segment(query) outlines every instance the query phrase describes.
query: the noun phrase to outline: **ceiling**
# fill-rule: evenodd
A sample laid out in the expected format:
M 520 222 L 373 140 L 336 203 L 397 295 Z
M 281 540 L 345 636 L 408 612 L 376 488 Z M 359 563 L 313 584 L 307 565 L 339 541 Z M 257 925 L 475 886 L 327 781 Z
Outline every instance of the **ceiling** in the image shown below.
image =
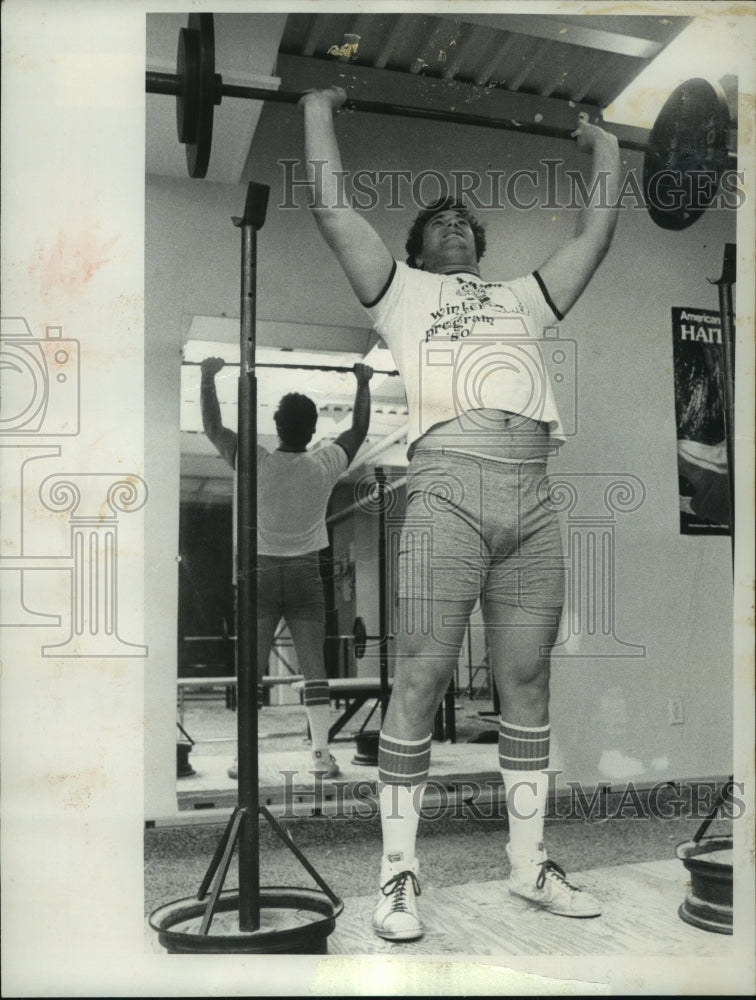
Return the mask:
M 289 14 L 280 45 L 280 53 L 314 59 L 341 60 L 360 67 L 435 77 L 578 103 L 588 103 L 600 108 L 607 107 L 692 19 L 688 17 L 587 15 L 466 14 L 447 15 L 407 14 Z
M 353 14 L 339 13 L 243 14 L 215 15 L 216 69 L 229 82 L 299 91 L 335 83 L 346 85 L 351 96 L 443 109 L 464 99 L 474 113 L 565 126 L 584 107 L 599 115 L 691 21 L 692 17 L 603 15 L 456 14 Z M 227 496 L 230 470 L 219 458 L 195 421 L 199 410 L 197 369 L 182 368 L 182 406 L 188 415 L 182 437 L 182 497 L 208 501 Z M 239 185 L 252 156 L 262 157 L 254 142 L 262 107 L 258 102 L 226 100 L 217 111 L 209 180 Z M 401 379 L 390 378 L 374 385 L 372 430 L 357 463 L 381 454 L 381 462 L 402 468 L 405 446 L 402 431 L 406 418 Z M 148 95 L 147 172 L 186 177 L 183 150 L 175 141 L 172 103 L 157 95 Z M 304 381 L 318 404 L 328 441 L 350 426 L 353 379 L 342 380 L 340 390 L 309 371 Z M 153 15 L 153 30 L 148 31 L 148 68 L 165 72 L 175 60 L 176 38 L 185 16 Z M 270 377 L 260 383 L 260 438 L 267 447 L 276 445 L 270 420 L 279 382 Z M 235 427 L 235 377 L 220 388 L 225 421 Z M 360 357 L 376 344 L 361 329 L 351 340 Z M 238 340 L 238 320 L 228 320 L 229 330 L 214 337 L 232 345 Z M 263 342 L 291 350 L 292 337 L 274 333 Z M 643 142 L 648 133 L 627 127 L 624 136 Z

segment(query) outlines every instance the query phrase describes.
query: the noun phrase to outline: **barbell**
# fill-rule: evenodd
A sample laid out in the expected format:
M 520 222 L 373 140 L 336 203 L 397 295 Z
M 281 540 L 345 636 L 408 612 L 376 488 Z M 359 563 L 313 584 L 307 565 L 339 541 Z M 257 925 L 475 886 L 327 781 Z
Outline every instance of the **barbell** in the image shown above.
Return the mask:
M 346 640 L 351 642 L 355 657 L 359 659 L 364 657 L 368 640 L 378 640 L 381 636 L 368 636 L 364 620 L 359 616 L 355 619 L 351 634 L 333 635 L 327 635 L 325 639 L 336 640 Z M 236 636 L 229 636 L 227 624 L 224 617 L 222 625 L 222 635 L 223 641 L 236 641 Z M 217 637 L 211 636 L 187 636 L 184 641 L 212 641 Z
M 353 624 L 353 631 L 351 635 L 343 637 L 352 640 L 354 654 L 357 659 L 363 658 L 366 651 L 366 646 L 368 641 L 380 641 L 383 637 L 376 635 L 367 635 L 365 624 L 361 617 L 357 617 Z
M 643 191 L 652 220 L 662 228 L 676 230 L 687 228 L 711 205 L 728 160 L 729 109 L 723 94 L 706 80 L 692 79 L 678 86 L 663 106 L 645 144 L 617 137 L 620 147 L 644 153 Z M 146 72 L 146 92 L 176 97 L 178 140 L 185 145 L 189 176 L 202 179 L 207 173 L 211 151 L 214 108 L 225 97 L 293 104 L 299 103 L 302 93 L 226 84 L 215 70 L 214 22 L 212 13 L 190 14 L 187 26 L 179 31 L 176 74 Z M 449 110 L 413 107 L 384 102 L 348 99 L 344 106 L 345 110 L 439 121 L 515 131 L 567 140 L 574 138 L 574 131 L 535 122 L 523 122 Z
M 359 659 L 364 657 L 368 638 L 376 638 L 367 636 L 365 624 L 361 617 L 357 617 L 354 622 L 353 627 L 353 647 L 355 658 Z
M 327 635 L 325 639 L 336 640 L 345 640 L 351 642 L 355 658 L 360 659 L 364 657 L 368 640 L 379 640 L 380 636 L 368 636 L 363 618 L 357 616 L 353 624 L 352 633 L 340 635 Z
M 295 363 L 255 362 L 255 368 L 265 368 L 318 371 L 342 373 L 353 373 L 353 367 L 330 365 L 323 365 Z M 385 375 L 391 377 L 399 377 L 401 373 L 397 370 L 374 370 L 373 375 Z M 182 360 L 182 366 L 201 366 L 202 362 Z M 223 367 L 240 367 L 240 362 L 225 362 Z

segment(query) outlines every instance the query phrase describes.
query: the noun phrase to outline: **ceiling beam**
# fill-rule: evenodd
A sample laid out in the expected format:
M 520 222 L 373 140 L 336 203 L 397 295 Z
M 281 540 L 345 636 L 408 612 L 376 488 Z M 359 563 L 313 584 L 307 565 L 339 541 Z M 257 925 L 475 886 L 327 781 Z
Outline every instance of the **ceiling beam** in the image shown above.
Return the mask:
M 444 13 L 443 17 L 462 23 L 472 23 L 496 29 L 563 43 L 646 60 L 652 59 L 661 52 L 666 44 L 653 40 L 589 27 L 571 22 L 569 17 L 507 14 L 499 15 L 471 14 L 452 15 Z M 679 18 L 686 23 L 692 18 Z

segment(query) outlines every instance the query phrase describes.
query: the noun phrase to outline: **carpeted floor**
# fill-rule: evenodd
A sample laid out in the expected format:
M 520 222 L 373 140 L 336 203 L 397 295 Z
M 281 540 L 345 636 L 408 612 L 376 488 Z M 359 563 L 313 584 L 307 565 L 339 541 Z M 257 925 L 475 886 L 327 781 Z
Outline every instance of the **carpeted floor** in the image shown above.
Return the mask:
M 691 838 L 700 826 L 701 818 L 633 818 L 629 816 L 591 821 L 561 817 L 546 821 L 546 841 L 550 856 L 569 872 L 675 858 L 675 845 Z M 469 812 L 420 821 L 418 849 L 423 884 L 440 887 L 502 879 L 509 873 L 505 855 L 506 821 L 492 808 L 493 818 L 473 819 Z M 366 895 L 376 886 L 381 850 L 380 820 L 374 815 L 361 818 L 317 816 L 282 821 L 299 848 L 328 884 L 342 897 Z M 162 824 L 145 830 L 145 909 L 147 913 L 166 902 L 194 895 L 208 869 L 226 824 L 197 821 L 179 825 Z M 236 713 L 217 700 L 187 702 L 181 722 L 196 743 L 191 756 L 235 753 Z M 306 746 L 306 718 L 301 705 L 270 707 L 259 714 L 260 751 L 267 754 Z M 264 820 L 260 823 L 260 884 L 310 886 L 314 884 L 307 872 Z M 458 741 L 476 740 L 496 726 L 488 711 L 491 707 L 489 692 L 481 691 L 474 700 L 460 696 L 456 709 Z M 238 883 L 236 854 L 224 884 L 233 889 Z M 731 833 L 732 822 L 716 820 L 709 833 Z M 348 726 L 347 732 L 358 730 L 370 707 L 366 705 Z M 346 762 L 355 744 L 340 744 L 335 748 Z
M 546 836 L 550 855 L 569 872 L 616 865 L 675 858 L 675 844 L 691 839 L 701 820 L 620 818 L 590 823 L 560 819 L 547 823 Z M 504 852 L 506 821 L 497 819 L 480 821 L 447 817 L 421 822 L 418 839 L 421 879 L 437 887 L 503 878 L 509 872 Z M 319 817 L 284 821 L 296 844 L 330 887 L 342 897 L 363 895 L 375 887 L 380 860 L 380 822 L 376 819 L 347 819 Z M 158 828 L 145 830 L 145 912 L 172 900 L 194 895 L 207 870 L 223 830 L 223 825 L 212 824 L 197 826 Z M 284 846 L 264 821 L 260 828 L 260 880 L 263 885 L 314 885 L 309 876 L 289 849 Z M 230 889 L 238 884 L 235 856 L 225 884 Z M 730 832 L 731 825 L 720 819 L 710 829 L 711 833 Z

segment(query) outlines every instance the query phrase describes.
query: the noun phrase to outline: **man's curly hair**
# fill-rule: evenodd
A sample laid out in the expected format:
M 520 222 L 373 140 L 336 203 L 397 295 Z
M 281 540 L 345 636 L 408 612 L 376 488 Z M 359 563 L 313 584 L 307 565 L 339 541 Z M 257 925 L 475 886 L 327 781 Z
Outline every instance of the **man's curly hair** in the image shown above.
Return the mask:
M 312 438 L 317 424 L 318 414 L 315 404 L 309 397 L 298 393 L 290 393 L 283 396 L 274 415 L 274 419 L 278 435 L 283 443 L 288 447 L 296 449 L 305 448 Z
M 456 210 L 470 225 L 474 235 L 477 261 L 481 259 L 485 252 L 486 246 L 486 237 L 484 228 L 471 213 L 463 203 L 455 201 L 453 197 L 449 196 L 434 203 L 420 212 L 413 222 L 408 234 L 405 246 L 407 257 L 406 262 L 410 267 L 418 269 L 414 259 L 422 255 L 423 239 L 423 234 L 425 227 L 431 218 L 443 211 Z

